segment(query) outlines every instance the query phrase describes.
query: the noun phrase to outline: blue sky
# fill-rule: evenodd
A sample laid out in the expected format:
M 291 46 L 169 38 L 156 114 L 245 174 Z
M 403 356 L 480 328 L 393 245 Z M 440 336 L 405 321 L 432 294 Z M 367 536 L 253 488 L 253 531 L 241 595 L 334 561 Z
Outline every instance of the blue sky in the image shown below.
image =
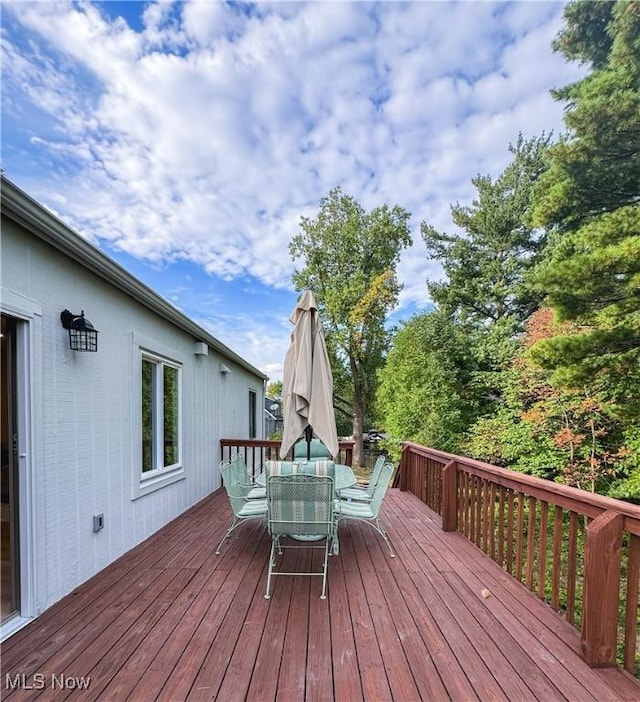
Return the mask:
M 437 263 L 428 260 L 419 233 L 421 221 L 452 232 L 451 203 L 469 204 L 475 194 L 470 179 L 479 173 L 497 175 L 509 161 L 508 143 L 546 131 L 562 132 L 562 105 L 554 102 L 548 91 L 579 78 L 582 70 L 551 51 L 551 42 L 562 26 L 562 2 L 383 2 L 227 3 L 202 0 L 183 2 L 14 2 L 2 2 L 2 168 L 15 183 L 273 379 L 280 379 L 290 331 L 288 317 L 296 301 L 288 243 L 299 230 L 300 216 L 315 216 L 321 198 L 337 185 L 367 208 L 399 205 L 410 211 L 414 244 L 403 256 L 397 271 L 404 288 L 392 321 L 404 319 L 429 306 L 425 280 L 441 276 Z

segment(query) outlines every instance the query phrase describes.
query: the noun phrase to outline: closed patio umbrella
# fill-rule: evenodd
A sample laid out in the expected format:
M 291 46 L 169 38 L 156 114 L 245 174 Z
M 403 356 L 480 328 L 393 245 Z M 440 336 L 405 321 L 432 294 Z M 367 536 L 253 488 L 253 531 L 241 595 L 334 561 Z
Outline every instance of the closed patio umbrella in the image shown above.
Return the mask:
M 333 380 L 323 330 L 314 296 L 312 290 L 306 290 L 299 299 L 290 319 L 295 325 L 291 335 L 291 343 L 285 357 L 283 379 L 284 418 L 283 437 L 280 449 L 280 455 L 283 459 L 288 451 L 304 433 L 309 446 L 313 432 L 322 442 L 333 456 L 337 456 L 339 450 L 333 403 Z

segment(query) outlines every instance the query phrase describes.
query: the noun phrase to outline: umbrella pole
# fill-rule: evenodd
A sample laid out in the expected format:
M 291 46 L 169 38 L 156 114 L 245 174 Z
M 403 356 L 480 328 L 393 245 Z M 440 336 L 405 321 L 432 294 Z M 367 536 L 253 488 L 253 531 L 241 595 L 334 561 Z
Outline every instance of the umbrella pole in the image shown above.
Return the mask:
M 307 442 L 307 461 L 310 461 L 310 450 L 311 442 L 313 434 L 313 430 L 311 426 L 307 424 L 304 431 L 304 435 Z

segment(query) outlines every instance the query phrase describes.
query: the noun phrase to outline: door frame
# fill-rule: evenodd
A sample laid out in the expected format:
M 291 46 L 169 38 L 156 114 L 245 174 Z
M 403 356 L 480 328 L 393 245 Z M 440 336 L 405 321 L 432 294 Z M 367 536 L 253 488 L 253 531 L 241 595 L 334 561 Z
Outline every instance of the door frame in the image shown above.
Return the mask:
M 20 565 L 19 580 L 19 612 L 0 625 L 0 642 L 31 621 L 36 615 L 36 570 L 35 513 L 34 450 L 34 338 L 41 338 L 41 308 L 40 304 L 13 291 L 3 288 L 0 292 L 0 312 L 16 320 L 15 333 L 15 406 L 14 427 L 17 437 L 19 561 Z

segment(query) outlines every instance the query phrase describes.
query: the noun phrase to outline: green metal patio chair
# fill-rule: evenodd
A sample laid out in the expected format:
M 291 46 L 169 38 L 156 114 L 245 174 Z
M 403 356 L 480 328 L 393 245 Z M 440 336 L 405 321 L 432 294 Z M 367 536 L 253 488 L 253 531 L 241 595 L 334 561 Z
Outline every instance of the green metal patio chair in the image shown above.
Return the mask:
M 341 490 L 339 495 L 341 499 L 361 501 L 367 502 L 371 500 L 376 486 L 377 485 L 386 459 L 385 455 L 380 455 L 377 459 L 368 483 L 365 485 L 358 485 Z
M 272 538 L 265 598 L 270 600 L 272 576 L 288 575 L 293 576 L 298 575 L 323 576 L 321 599 L 326 599 L 326 583 L 328 564 L 329 547 L 335 537 L 334 502 L 334 478 L 332 474 L 333 463 L 328 460 L 314 464 L 304 463 L 305 473 L 297 472 L 298 467 L 296 463 L 288 462 L 267 462 L 267 488 L 268 528 Z M 276 570 L 276 551 L 281 556 L 284 549 L 302 549 L 300 548 L 324 549 L 324 558 L 322 571 L 300 571 L 292 572 Z M 285 537 L 300 538 L 298 545 L 283 544 Z M 305 541 L 305 537 L 324 537 L 324 545 L 318 545 L 318 541 Z
M 303 438 L 294 444 L 293 455 L 294 461 L 304 461 L 308 460 L 312 461 L 321 460 L 331 460 L 331 456 L 327 447 L 318 438 L 313 438 L 308 446 L 307 441 Z M 307 459 L 307 452 L 309 448 L 309 459 Z
M 250 474 L 244 458 L 239 452 L 230 457 L 229 461 L 231 464 L 239 486 L 245 490 L 245 497 L 249 499 L 266 499 L 266 488 L 257 485 Z
M 380 534 L 388 546 L 391 557 L 395 556 L 386 532 L 380 520 L 379 514 L 394 470 L 393 464 L 385 462 L 381 470 L 378 482 L 374 489 L 371 499 L 366 502 L 351 501 L 340 498 L 336 500 L 336 524 L 345 519 L 359 520 L 368 524 Z
M 222 545 L 236 527 L 244 521 L 257 519 L 266 520 L 267 514 L 267 504 L 266 499 L 252 499 L 247 496 L 247 488 L 238 481 L 238 466 L 232 461 L 223 461 L 220 465 L 223 484 L 230 502 L 233 514 L 232 522 L 214 553 L 219 554 Z

